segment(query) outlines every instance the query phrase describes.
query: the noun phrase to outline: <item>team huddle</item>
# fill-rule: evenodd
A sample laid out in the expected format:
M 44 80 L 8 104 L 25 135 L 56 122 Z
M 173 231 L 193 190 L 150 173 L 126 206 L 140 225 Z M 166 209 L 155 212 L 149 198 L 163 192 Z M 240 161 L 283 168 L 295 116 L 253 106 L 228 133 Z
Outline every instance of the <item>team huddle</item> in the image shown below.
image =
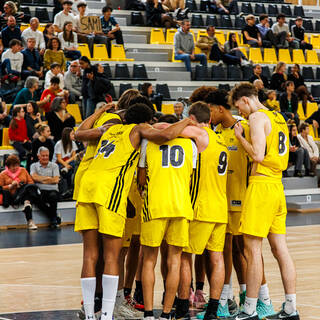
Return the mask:
M 216 319 L 300 319 L 296 307 L 295 268 L 286 244 L 286 204 L 282 182 L 282 171 L 286 169 L 289 155 L 289 141 L 287 124 L 281 114 L 267 110 L 259 101 L 256 89 L 249 83 L 240 83 L 232 89 L 229 95 L 223 90 L 207 87 L 192 104 L 189 110 L 189 117 L 180 121 L 171 115 L 161 116 L 158 122 L 154 124 L 153 111 L 142 102 L 126 106 L 126 110 L 109 109 L 115 106 L 108 105 L 98 110 L 83 122 L 76 133 L 76 138 L 88 142 L 87 150 L 76 174 L 74 197 L 77 201 L 75 227 L 82 234 L 84 248 L 81 281 L 83 304 L 79 317 L 83 319 L 99 319 L 104 320 L 138 318 L 153 320 L 155 272 L 159 248 L 161 252 L 161 271 L 164 283 L 163 306 L 159 319 L 190 319 L 189 307 L 193 306 L 204 309 L 195 316 L 199 319 L 211 320 Z M 264 273 L 262 250 L 262 240 L 267 237 L 280 269 L 286 299 L 278 313 L 274 311 Z M 232 293 L 231 274 L 234 265 L 240 287 L 240 304 L 236 304 Z M 202 295 L 205 274 L 208 279 L 210 290 L 207 304 Z M 192 258 L 195 254 L 196 294 L 193 293 Z M 135 303 L 131 298 L 131 287 L 136 278 Z M 237 108 L 241 117 L 234 117 L 230 111 L 231 105 Z M 126 275 L 124 279 L 124 259 L 127 253 Z M 136 259 L 131 258 L 136 251 Z

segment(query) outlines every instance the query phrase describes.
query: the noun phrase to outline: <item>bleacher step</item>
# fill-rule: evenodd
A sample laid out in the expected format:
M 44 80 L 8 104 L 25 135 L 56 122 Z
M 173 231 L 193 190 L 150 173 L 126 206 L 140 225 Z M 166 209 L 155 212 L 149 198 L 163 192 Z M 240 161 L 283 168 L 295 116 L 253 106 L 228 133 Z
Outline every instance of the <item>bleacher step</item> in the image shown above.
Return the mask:
M 147 43 L 147 36 L 145 35 L 140 35 L 134 34 L 136 35 L 130 34 L 128 34 L 124 33 L 123 35 L 124 43 Z
M 169 78 L 173 81 L 190 81 L 190 73 L 186 71 L 184 72 L 167 72 L 162 71 L 158 72 L 148 72 L 148 76 L 153 79 L 157 79 L 159 81 L 165 81 Z
M 304 178 L 296 177 L 290 177 L 286 178 L 283 178 L 282 180 L 284 187 L 285 190 L 296 189 L 298 185 L 299 189 L 313 188 L 317 188 L 318 186 L 318 184 L 317 177 L 302 177 Z
M 168 53 L 164 52 L 165 53 L 146 52 L 139 52 L 137 49 L 137 52 L 129 51 L 126 53 L 127 58 L 132 58 L 136 60 L 134 61 L 168 61 Z M 167 79 L 164 80 L 168 80 L 168 77 Z
M 320 199 L 319 201 L 303 202 L 305 201 L 299 202 L 287 202 L 287 210 L 293 212 L 307 213 L 312 212 L 319 212 L 320 210 Z

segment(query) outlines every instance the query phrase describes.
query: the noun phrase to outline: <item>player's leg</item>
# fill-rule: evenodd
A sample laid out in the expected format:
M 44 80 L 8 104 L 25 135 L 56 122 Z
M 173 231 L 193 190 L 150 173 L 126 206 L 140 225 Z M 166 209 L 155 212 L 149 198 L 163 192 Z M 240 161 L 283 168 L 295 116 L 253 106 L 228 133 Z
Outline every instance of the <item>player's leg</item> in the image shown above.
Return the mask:
M 163 281 L 163 288 L 164 288 L 163 292 L 162 301 L 162 306 L 164 302 L 165 291 L 166 285 L 166 280 L 168 271 L 167 264 L 168 246 L 167 242 L 164 240 L 163 240 L 160 247 L 160 253 L 161 257 L 160 264 L 160 268 Z
M 135 281 L 136 285 L 134 295 L 133 297 L 136 303 L 136 307 L 137 309 L 142 311 L 144 308 L 143 292 L 142 287 L 142 275 L 143 257 L 143 253 L 142 246 L 140 246 L 139 254 L 138 259 L 138 264 L 136 274 L 136 279 Z
M 202 308 L 205 306 L 206 302 L 203 291 L 204 284 L 205 278 L 205 255 L 201 254 L 203 255 L 195 255 L 195 261 L 194 265 L 195 269 L 196 287 L 196 289 L 194 299 L 194 304 L 193 302 L 194 307 L 198 308 Z

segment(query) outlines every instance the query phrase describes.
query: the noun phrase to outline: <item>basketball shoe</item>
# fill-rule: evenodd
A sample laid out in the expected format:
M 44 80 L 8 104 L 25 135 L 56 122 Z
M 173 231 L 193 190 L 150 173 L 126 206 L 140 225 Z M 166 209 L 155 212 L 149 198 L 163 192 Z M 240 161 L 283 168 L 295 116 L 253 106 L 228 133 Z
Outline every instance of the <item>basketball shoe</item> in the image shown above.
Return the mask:
M 299 314 L 298 311 L 296 311 L 290 314 L 287 314 L 284 309 L 285 304 L 283 302 L 281 310 L 277 313 L 273 315 L 268 316 L 264 319 L 269 320 L 269 319 L 276 320 L 300 320 Z
M 265 317 L 270 316 L 275 314 L 275 312 L 272 304 L 270 301 L 270 305 L 268 305 L 263 302 L 259 299 L 258 298 L 256 310 L 258 315 L 259 319 L 265 319 Z

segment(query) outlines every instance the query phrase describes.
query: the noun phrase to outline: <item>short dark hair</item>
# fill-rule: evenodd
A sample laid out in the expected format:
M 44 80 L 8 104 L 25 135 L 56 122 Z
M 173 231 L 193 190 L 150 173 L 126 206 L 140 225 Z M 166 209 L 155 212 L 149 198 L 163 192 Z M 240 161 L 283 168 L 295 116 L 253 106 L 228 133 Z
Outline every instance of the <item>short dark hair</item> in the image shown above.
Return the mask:
M 50 79 L 50 83 L 53 84 L 60 84 L 60 80 L 59 77 L 55 76 L 54 76 Z
M 153 116 L 152 110 L 146 105 L 141 103 L 137 103 L 129 107 L 129 108 L 126 112 L 124 117 L 126 124 L 138 124 L 142 123 L 149 122 L 152 120 Z
M 277 21 L 281 18 L 285 18 L 286 17 L 283 13 L 279 13 L 281 14 L 278 14 L 276 19 Z
M 189 116 L 192 115 L 196 118 L 197 122 L 202 123 L 209 123 L 210 119 L 210 109 L 206 103 L 204 102 L 199 101 L 192 104 L 189 110 Z
M 245 96 L 245 97 L 258 96 L 258 92 L 256 88 L 254 87 L 252 83 L 248 82 L 242 82 L 242 83 L 235 85 L 232 89 L 229 94 L 229 104 L 233 104 L 237 101 L 242 97 Z
M 181 24 L 183 25 L 187 22 L 191 22 L 190 21 L 189 19 L 183 19 Z
M 82 7 L 87 7 L 87 3 L 85 1 L 81 1 L 77 4 L 77 8 Z
M 305 122 L 301 124 L 300 125 L 298 130 L 299 132 L 300 133 L 308 127 L 309 127 L 309 124 Z
M 210 93 L 209 94 L 206 99 L 205 102 L 209 104 L 214 105 L 222 106 L 226 109 L 231 109 L 230 105 L 228 103 L 228 93 L 226 90 L 222 89 L 217 89 L 217 90 Z
M 197 102 L 198 101 L 205 101 L 206 98 L 211 91 L 214 91 L 218 89 L 216 87 L 206 86 L 201 86 L 193 91 L 189 99 L 190 102 L 193 103 Z
M 20 161 L 18 156 L 16 155 L 9 155 L 8 158 L 7 158 L 5 163 L 7 167 L 18 165 L 20 165 Z
M 289 87 L 288 86 L 293 84 L 294 86 L 294 82 L 289 80 L 285 82 L 285 88 Z
M 52 44 L 52 43 L 54 40 L 58 41 L 59 47 L 58 45 L 58 50 L 62 49 L 61 48 L 61 43 L 59 39 L 57 38 L 59 37 L 51 37 L 53 38 L 49 39 L 47 46 L 47 48 L 52 50 L 53 49 Z
M 269 17 L 268 16 L 267 14 L 262 14 L 259 16 L 259 20 L 260 22 L 265 19 Z
M 62 5 L 67 4 L 73 5 L 73 1 L 69 0 L 64 0 L 62 3 Z
M 108 12 L 108 11 L 112 12 L 114 10 L 109 6 L 104 6 L 102 9 L 102 13 Z
M 11 48 L 16 45 L 20 45 L 21 47 L 22 43 L 20 40 L 16 39 L 11 39 L 13 40 L 10 40 L 9 44 L 9 48 Z
M 60 67 L 61 69 L 61 65 L 59 63 L 55 62 L 50 65 L 50 69 L 55 69 L 53 68 Z
M 210 29 L 211 28 L 215 28 L 215 26 L 211 25 L 209 25 L 206 29 L 208 32 Z
M 151 101 L 146 97 L 141 95 L 137 95 L 137 96 L 132 98 L 129 102 L 128 108 L 129 107 L 132 105 L 139 104 L 143 104 L 147 106 L 152 111 L 153 115 L 155 114 L 155 110 L 153 105 Z
M 166 115 L 161 115 L 158 120 L 158 122 L 160 122 L 171 123 L 171 124 L 175 123 L 179 121 L 177 117 L 173 114 L 164 114 Z

